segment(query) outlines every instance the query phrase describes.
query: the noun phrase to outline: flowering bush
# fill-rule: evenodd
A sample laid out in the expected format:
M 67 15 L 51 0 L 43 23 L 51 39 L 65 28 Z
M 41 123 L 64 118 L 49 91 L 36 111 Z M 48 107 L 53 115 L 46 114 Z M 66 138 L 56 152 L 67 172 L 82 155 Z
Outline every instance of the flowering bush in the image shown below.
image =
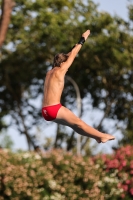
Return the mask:
M 102 156 L 103 161 L 105 165 L 104 168 L 104 170 L 106 170 L 108 178 L 109 177 L 110 177 L 114 178 L 117 183 L 116 192 L 120 192 L 120 195 L 121 199 L 125 199 L 128 200 L 133 199 L 133 152 L 133 146 L 128 145 L 117 150 L 113 155 L 109 156 L 106 155 Z
M 101 155 L 90 158 L 84 157 L 79 157 L 75 156 L 70 153 L 63 152 L 62 150 L 54 150 L 42 156 L 32 152 L 33 153 L 25 152 L 16 154 L 3 150 L 0 151 L 0 200 L 10 199 L 13 200 L 87 200 L 92 199 L 96 200 L 113 199 L 133 199 L 133 180 L 132 176 L 133 168 L 133 157 L 131 153 L 130 153 L 133 147 L 128 146 L 122 148 L 118 150 L 112 155 Z
M 97 174 L 99 169 L 95 169 L 92 159 L 85 159 L 81 157 L 76 157 L 69 153 L 65 153 L 60 150 L 54 150 L 46 154 L 43 158 L 37 154 L 33 153 L 25 153 L 13 154 L 9 152 L 3 151 L 0 152 L 0 156 L 1 160 L 0 165 L 0 172 L 1 170 L 0 179 L 1 184 L 0 187 L 0 200 L 8 199 L 15 200 L 51 200 L 61 200 L 65 199 L 78 200 L 88 200 L 88 198 L 97 199 L 97 197 L 102 200 L 104 197 L 97 184 L 99 180 L 99 176 Z

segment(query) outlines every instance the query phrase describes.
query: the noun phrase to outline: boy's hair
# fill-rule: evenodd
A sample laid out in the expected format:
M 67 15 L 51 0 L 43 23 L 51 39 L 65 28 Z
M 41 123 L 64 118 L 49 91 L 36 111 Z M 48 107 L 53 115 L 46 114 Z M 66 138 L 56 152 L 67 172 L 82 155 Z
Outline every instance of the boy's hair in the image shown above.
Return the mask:
M 56 54 L 54 58 L 53 64 L 53 68 L 56 67 L 60 67 L 61 63 L 66 61 L 69 56 L 68 55 L 63 53 L 58 53 L 60 54 Z

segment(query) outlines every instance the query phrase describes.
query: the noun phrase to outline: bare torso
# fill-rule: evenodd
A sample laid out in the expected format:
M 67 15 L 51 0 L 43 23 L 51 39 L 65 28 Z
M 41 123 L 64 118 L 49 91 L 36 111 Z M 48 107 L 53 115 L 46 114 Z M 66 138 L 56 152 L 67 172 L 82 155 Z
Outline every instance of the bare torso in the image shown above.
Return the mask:
M 58 67 L 56 67 L 51 70 L 47 72 L 44 84 L 44 92 L 43 103 L 43 107 L 45 106 L 54 105 L 60 103 L 61 96 L 64 86 L 64 76 L 62 77 L 60 73 L 60 68 Z

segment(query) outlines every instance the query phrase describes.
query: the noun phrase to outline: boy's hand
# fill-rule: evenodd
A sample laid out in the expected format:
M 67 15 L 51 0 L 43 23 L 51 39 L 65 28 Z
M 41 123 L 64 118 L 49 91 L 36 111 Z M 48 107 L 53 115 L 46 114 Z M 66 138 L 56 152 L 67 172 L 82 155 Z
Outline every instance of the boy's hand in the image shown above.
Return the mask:
M 82 37 L 86 38 L 84 39 L 86 40 L 90 34 L 90 30 L 88 30 L 82 34 Z

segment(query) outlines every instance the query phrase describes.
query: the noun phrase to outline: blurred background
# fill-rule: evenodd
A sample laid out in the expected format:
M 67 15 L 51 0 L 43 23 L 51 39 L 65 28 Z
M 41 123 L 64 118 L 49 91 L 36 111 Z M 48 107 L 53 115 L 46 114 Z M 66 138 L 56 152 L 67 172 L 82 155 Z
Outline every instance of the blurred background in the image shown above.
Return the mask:
M 43 93 L 43 85 L 45 76 L 47 72 L 51 67 L 54 55 L 59 52 L 67 53 L 75 43 L 77 43 L 82 33 L 88 29 L 91 29 L 91 35 L 84 45 L 67 74 L 64 91 L 62 97 L 61 103 L 71 109 L 75 114 L 80 116 L 86 123 L 101 131 L 109 133 L 115 136 L 117 140 L 102 144 L 96 144 L 94 140 L 84 137 L 80 137 L 80 153 L 84 155 L 96 154 L 100 152 L 112 153 L 112 149 L 116 149 L 125 144 L 133 144 L 133 68 L 132 70 L 133 62 L 133 1 L 123 0 L 110 1 L 102 0 L 83 0 L 85 1 L 77 0 L 51 0 L 47 1 L 41 0 L 0 0 L 1 9 L 0 30 L 0 144 L 1 148 L 8 148 L 16 151 L 20 149 L 27 150 L 41 149 L 45 151 L 54 148 L 60 148 L 74 153 L 77 152 L 77 142 L 78 134 L 74 132 L 69 128 L 45 121 L 42 117 L 41 112 Z M 78 107 L 77 98 L 77 94 L 73 82 L 77 85 L 80 92 L 81 106 Z

